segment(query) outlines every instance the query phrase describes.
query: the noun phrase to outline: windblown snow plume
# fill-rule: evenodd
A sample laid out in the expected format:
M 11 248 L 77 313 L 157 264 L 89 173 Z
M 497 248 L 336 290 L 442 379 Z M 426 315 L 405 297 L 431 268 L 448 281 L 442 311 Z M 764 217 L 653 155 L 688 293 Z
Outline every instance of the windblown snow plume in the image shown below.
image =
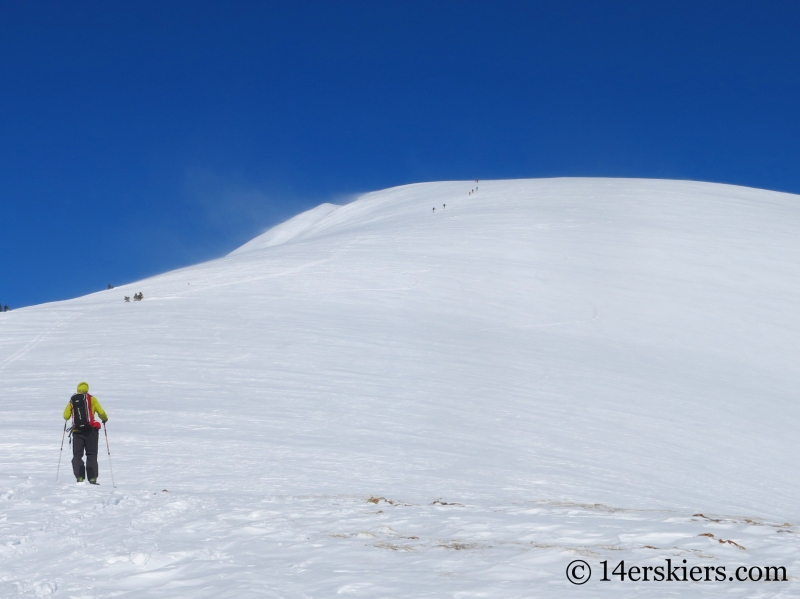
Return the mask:
M 416 184 L 372 193 L 344 206 L 323 205 L 273 229 L 224 258 L 77 299 L 0 313 L 0 374 L 6 399 L 0 408 L 0 596 L 87 598 L 408 597 L 719 596 L 800 596 L 799 408 L 800 370 L 800 197 L 718 184 L 651 180 L 551 179 Z M 108 433 L 117 489 L 112 487 L 102 435 L 99 487 L 75 484 L 66 442 L 56 483 L 63 410 L 77 383 L 85 379 L 109 414 Z M 727 570 L 722 580 L 651 582 L 667 558 L 675 565 Z M 786 567 L 787 583 L 727 580 L 740 567 Z M 564 575 L 575 559 L 593 568 L 592 579 L 578 589 Z M 624 559 L 626 567 L 651 568 L 649 581 L 610 576 L 611 569 Z M 141 291 L 142 302 L 123 301 Z

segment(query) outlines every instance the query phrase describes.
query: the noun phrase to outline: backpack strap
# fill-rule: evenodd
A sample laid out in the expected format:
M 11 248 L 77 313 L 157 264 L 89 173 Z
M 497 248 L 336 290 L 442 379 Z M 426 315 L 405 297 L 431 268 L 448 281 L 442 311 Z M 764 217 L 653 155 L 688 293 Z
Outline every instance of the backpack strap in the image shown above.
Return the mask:
M 90 426 L 96 428 L 100 428 L 96 426 L 94 415 L 94 412 L 92 402 L 92 396 L 88 393 L 86 393 L 86 397 L 87 403 Z

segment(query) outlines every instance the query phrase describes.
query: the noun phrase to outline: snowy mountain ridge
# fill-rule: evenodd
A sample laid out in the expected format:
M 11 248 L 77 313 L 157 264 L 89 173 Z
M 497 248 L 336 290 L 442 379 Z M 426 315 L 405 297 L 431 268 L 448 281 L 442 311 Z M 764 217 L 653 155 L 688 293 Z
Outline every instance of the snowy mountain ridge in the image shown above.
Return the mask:
M 702 564 L 785 565 L 794 577 L 774 592 L 797 593 L 800 562 L 797 453 L 800 263 L 798 195 L 682 180 L 560 179 L 423 183 L 374 192 L 342 207 L 324 204 L 277 226 L 225 257 L 89 296 L 0 314 L 0 376 L 7 394 L 0 419 L 4 434 L 0 483 L 0 596 L 288 597 L 561 596 L 571 588 L 563 569 L 578 556 L 595 565 L 604 559 L 651 565 L 678 558 Z M 62 411 L 76 383 L 87 380 L 107 411 L 117 489 L 111 488 L 103 446 L 100 489 L 73 483 L 66 446 L 58 484 L 54 482 Z M 670 586 L 669 592 L 689 596 L 742 592 L 755 582 Z M 600 583 L 595 577 L 579 591 L 585 596 L 641 594 L 646 584 Z M 122 301 L 141 290 L 143 302 Z
M 283 223 L 277 225 L 238 248 L 228 255 L 234 255 L 271 247 L 285 243 L 294 239 L 340 206 L 328 203 L 324 203 L 291 218 Z

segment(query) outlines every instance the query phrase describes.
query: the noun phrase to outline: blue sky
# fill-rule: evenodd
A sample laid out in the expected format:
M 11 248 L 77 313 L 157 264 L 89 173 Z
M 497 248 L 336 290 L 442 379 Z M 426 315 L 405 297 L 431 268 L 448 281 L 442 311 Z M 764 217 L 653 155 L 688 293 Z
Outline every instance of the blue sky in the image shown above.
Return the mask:
M 800 193 L 800 2 L 680 2 L 568 2 L 375 2 L 68 2 L 10 0 L 0 4 L 0 302 L 16 307 L 71 297 L 223 255 L 270 226 L 323 201 L 346 201 L 352 194 L 416 181 L 564 176 L 604 176 L 700 179 Z

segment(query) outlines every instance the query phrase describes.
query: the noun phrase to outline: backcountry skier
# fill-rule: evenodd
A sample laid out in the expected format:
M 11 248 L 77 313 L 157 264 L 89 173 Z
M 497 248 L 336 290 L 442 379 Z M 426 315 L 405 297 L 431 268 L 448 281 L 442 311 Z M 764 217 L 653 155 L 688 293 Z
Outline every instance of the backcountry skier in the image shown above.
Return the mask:
M 73 452 L 72 466 L 77 482 L 83 482 L 87 474 L 90 484 L 97 484 L 98 470 L 98 464 L 97 460 L 100 423 L 95 420 L 94 414 L 96 413 L 104 424 L 109 418 L 96 398 L 88 393 L 89 389 L 88 383 L 80 382 L 77 388 L 77 392 L 71 399 L 64 411 L 63 416 L 66 421 L 72 418 L 72 427 L 70 433 L 72 438 Z M 83 458 L 84 450 L 86 454 L 86 464 L 84 468 Z

